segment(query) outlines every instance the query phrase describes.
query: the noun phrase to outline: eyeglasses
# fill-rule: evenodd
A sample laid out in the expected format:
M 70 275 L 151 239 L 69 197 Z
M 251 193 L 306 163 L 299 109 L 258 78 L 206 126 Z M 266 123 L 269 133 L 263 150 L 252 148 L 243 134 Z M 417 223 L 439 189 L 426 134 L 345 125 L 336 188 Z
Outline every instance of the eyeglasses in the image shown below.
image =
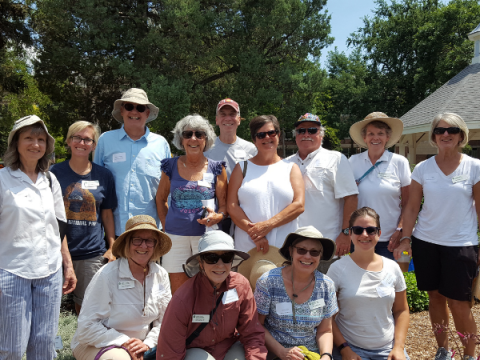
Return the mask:
M 219 259 L 222 259 L 223 263 L 227 264 L 232 263 L 234 258 L 235 254 L 234 252 L 227 252 L 220 255 L 215 253 L 211 253 L 201 254 L 201 259 L 206 262 L 206 263 L 211 265 L 217 263 Z
M 195 131 L 187 130 L 189 131 L 184 131 L 182 132 L 182 136 L 184 139 L 188 139 L 192 138 L 193 134 L 195 134 L 195 137 L 198 139 L 203 139 L 206 137 L 206 133 L 202 131 Z
M 308 132 L 308 133 L 312 135 L 317 133 L 319 130 L 319 128 L 315 127 L 312 127 L 308 128 L 299 128 L 295 130 L 297 134 L 301 135 L 306 134 L 307 130 Z
M 275 137 L 278 133 L 280 131 L 276 130 L 269 130 L 271 131 L 263 132 L 258 132 L 254 135 L 259 139 L 263 139 L 266 138 L 267 134 L 270 137 Z
M 124 108 L 128 111 L 133 111 L 136 107 L 136 110 L 140 113 L 142 113 L 146 111 L 147 107 L 146 105 L 137 104 L 127 103 L 122 105 L 124 106 Z
M 319 250 L 309 250 L 299 247 L 293 246 L 296 250 L 299 255 L 304 255 L 308 252 L 313 257 L 317 257 L 321 255 L 323 251 Z
M 356 235 L 362 235 L 365 230 L 368 236 L 373 235 L 377 233 L 380 229 L 379 227 L 375 227 L 371 226 L 367 227 L 353 226 L 349 229 Z
M 152 239 L 150 238 L 146 239 L 138 237 L 134 237 L 136 238 L 132 238 L 132 244 L 136 246 L 141 246 L 144 241 L 145 243 L 145 245 L 149 248 L 151 248 L 155 246 L 157 242 L 157 240 L 156 239 Z
M 433 129 L 433 134 L 438 135 L 443 135 L 446 130 L 448 134 L 456 134 L 460 133 L 461 129 L 458 127 L 450 127 L 446 128 L 442 127 L 437 127 Z
M 81 143 L 83 141 L 85 145 L 90 145 L 94 143 L 95 141 L 93 139 L 87 138 L 83 138 L 79 136 L 71 136 L 70 138 L 72 139 L 73 143 Z

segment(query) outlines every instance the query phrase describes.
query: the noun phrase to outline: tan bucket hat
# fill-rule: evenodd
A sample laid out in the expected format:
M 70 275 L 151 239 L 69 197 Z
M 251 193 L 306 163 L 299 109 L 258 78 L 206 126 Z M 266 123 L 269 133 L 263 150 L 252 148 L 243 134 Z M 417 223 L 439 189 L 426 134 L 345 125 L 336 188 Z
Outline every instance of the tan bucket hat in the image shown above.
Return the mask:
M 365 117 L 364 120 L 359 121 L 355 123 L 350 127 L 349 134 L 352 139 L 359 147 L 363 148 L 367 148 L 367 145 L 364 140 L 361 133 L 363 128 L 373 121 L 381 121 L 387 124 L 391 128 L 392 132 L 389 140 L 386 145 L 386 148 L 390 148 L 397 143 L 402 135 L 403 131 L 403 123 L 400 119 L 396 118 L 392 118 L 381 112 L 372 112 Z
M 125 226 L 125 232 L 120 235 L 115 241 L 112 250 L 112 254 L 116 257 L 124 257 L 124 248 L 126 245 L 126 236 L 133 231 L 145 229 L 154 231 L 157 238 L 157 243 L 150 261 L 155 261 L 170 251 L 172 244 L 171 239 L 164 233 L 158 229 L 155 221 L 150 215 L 137 215 L 128 220 Z
M 126 102 L 137 104 L 145 105 L 149 108 L 150 112 L 149 116 L 146 121 L 147 123 L 156 119 L 160 109 L 153 104 L 149 102 L 146 92 L 144 90 L 136 88 L 130 88 L 122 94 L 122 97 L 114 102 L 114 108 L 112 112 L 112 116 L 118 121 L 122 124 L 124 121 L 121 115 L 121 105 Z
M 34 115 L 30 115 L 19 119 L 15 123 L 13 127 L 8 136 L 7 146 L 9 146 L 16 132 L 20 129 L 24 127 L 32 125 L 37 123 L 41 123 L 47 135 L 47 139 L 46 154 L 50 154 L 54 152 L 54 148 L 55 140 L 49 133 L 47 128 L 44 122 L 38 116 Z
M 251 257 L 240 264 L 237 271 L 248 279 L 253 290 L 255 290 L 256 283 L 259 277 L 264 274 L 264 273 L 277 267 L 281 267 L 284 261 L 277 247 L 270 245 L 267 253 L 259 252 L 256 247 L 247 252 Z
M 336 247 L 336 243 L 332 240 L 328 238 L 323 237 L 322 233 L 313 226 L 307 226 L 298 228 L 295 232 L 288 234 L 285 240 L 283 245 L 279 251 L 282 256 L 291 262 L 291 258 L 289 249 L 297 238 L 304 238 L 309 239 L 318 240 L 322 243 L 323 249 L 323 253 L 321 259 L 326 261 L 331 260 L 335 253 Z

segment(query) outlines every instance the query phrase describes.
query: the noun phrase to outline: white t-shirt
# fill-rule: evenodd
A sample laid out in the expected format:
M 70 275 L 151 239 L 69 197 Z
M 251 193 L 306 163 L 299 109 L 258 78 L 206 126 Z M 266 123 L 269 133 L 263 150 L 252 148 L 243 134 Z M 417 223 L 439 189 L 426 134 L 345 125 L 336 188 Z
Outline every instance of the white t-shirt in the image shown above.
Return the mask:
M 251 158 L 257 154 L 257 149 L 254 144 L 243 139 L 237 136 L 236 141 L 232 144 L 226 144 L 221 141 L 218 136 L 215 141 L 214 146 L 205 152 L 204 151 L 204 155 L 208 158 L 218 161 L 225 161 L 227 164 L 226 168 L 228 181 L 235 166 L 238 162 L 247 160 Z
M 447 176 L 439 169 L 434 156 L 418 164 L 413 171 L 412 178 L 423 187 L 424 203 L 422 209 L 419 214 L 413 235 L 421 240 L 436 244 L 447 246 L 472 246 L 478 244 L 477 231 L 477 216 L 474 204 L 472 187 L 480 180 L 480 160 L 462 154 L 461 162 L 455 171 Z
M 392 310 L 396 293 L 406 290 L 405 280 L 398 264 L 394 261 L 383 257 L 383 269 L 378 272 L 368 271 L 361 268 L 352 260 L 350 256 L 345 256 L 331 265 L 326 275 L 334 281 L 337 294 L 337 299 L 340 310 L 335 319 L 340 330 L 347 342 L 359 347 L 370 350 L 379 349 L 390 345 L 394 339 L 394 321 Z
M 379 165 L 362 180 L 359 185 L 358 208 L 367 206 L 375 210 L 380 216 L 380 225 L 382 233 L 379 241 L 385 242 L 389 240 L 397 228 L 401 213 L 401 188 L 410 185 L 411 181 L 411 173 L 409 164 L 407 159 L 400 155 L 392 153 L 386 150 L 378 161 L 384 161 Z M 368 155 L 368 151 L 351 156 L 349 160 L 352 167 L 355 179 L 361 178 L 373 165 Z
M 294 192 L 290 180 L 290 175 L 293 164 L 282 160 L 272 165 L 264 166 L 256 165 L 250 161 L 248 162 L 246 175 L 238 191 L 238 199 L 241 207 L 248 218 L 254 223 L 268 220 L 291 204 L 293 200 Z M 280 248 L 283 244 L 285 239 L 288 234 L 295 231 L 298 227 L 298 218 L 286 224 L 275 228 L 268 233 L 266 237 L 269 244 Z M 235 227 L 235 248 L 239 250 L 247 252 L 256 246 L 247 233 L 238 227 Z M 244 163 L 240 162 L 242 170 Z
M 356 185 L 351 167 L 346 157 L 338 151 L 331 151 L 320 147 L 318 150 L 310 153 L 303 161 L 297 153 L 284 160 L 295 163 L 299 166 L 302 173 L 305 185 L 305 211 L 299 217 L 299 227 L 311 225 L 318 229 L 325 237 L 335 240 L 342 230 L 344 197 L 351 195 L 358 194 L 358 190 Z

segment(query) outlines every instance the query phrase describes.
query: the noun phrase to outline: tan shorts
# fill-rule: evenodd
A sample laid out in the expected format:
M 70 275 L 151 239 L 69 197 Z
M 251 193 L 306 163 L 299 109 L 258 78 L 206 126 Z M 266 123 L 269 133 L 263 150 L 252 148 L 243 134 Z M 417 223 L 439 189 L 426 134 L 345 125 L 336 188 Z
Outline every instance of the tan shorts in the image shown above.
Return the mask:
M 73 351 L 73 354 L 76 360 L 94 360 L 96 356 L 101 349 L 96 347 L 83 344 L 79 344 Z M 121 348 L 116 348 L 108 351 L 103 354 L 98 360 L 132 360 L 128 352 Z
M 170 238 L 172 242 L 172 246 L 170 251 L 162 257 L 162 266 L 166 269 L 168 273 L 184 273 L 182 265 L 183 265 L 189 257 L 198 252 L 198 246 L 199 240 L 201 236 L 183 236 L 170 234 L 166 233 Z
M 93 277 L 98 271 L 102 266 L 108 263 L 108 259 L 105 258 L 101 255 L 100 255 L 93 258 L 81 260 L 73 260 L 73 266 L 75 274 L 77 278 L 77 282 L 75 290 L 73 292 L 73 299 L 76 304 L 82 305 L 83 300 L 86 289 Z

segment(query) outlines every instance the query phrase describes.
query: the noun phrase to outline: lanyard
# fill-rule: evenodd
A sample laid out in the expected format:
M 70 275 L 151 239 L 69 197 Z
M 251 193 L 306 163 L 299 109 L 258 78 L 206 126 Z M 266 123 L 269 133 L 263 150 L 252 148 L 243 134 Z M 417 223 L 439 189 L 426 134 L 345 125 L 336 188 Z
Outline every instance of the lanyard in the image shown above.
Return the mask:
M 358 186 L 363 179 L 375 169 L 379 165 L 384 162 L 383 160 L 381 161 L 376 162 L 376 164 L 370 167 L 359 179 L 355 180 L 357 185 Z

